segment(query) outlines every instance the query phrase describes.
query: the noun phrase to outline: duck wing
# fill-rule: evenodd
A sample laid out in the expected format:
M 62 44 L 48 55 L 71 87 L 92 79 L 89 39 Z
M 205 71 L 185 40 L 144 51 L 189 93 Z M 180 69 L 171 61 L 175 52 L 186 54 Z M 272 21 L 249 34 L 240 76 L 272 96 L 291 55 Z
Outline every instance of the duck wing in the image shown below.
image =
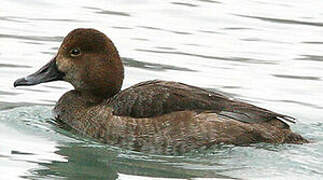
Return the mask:
M 190 110 L 200 112 L 208 112 L 217 113 L 218 115 L 248 123 L 256 123 L 265 122 L 273 119 L 286 120 L 284 121 L 294 122 L 295 118 L 281 114 L 276 113 L 247 103 L 235 100 L 221 93 L 207 90 L 198 87 L 187 85 L 182 83 L 167 81 L 154 80 L 152 81 L 146 81 L 130 87 L 120 92 L 108 101 L 108 105 L 112 107 L 114 115 L 123 116 L 128 116 L 136 118 L 142 118 L 158 116 L 176 111 Z

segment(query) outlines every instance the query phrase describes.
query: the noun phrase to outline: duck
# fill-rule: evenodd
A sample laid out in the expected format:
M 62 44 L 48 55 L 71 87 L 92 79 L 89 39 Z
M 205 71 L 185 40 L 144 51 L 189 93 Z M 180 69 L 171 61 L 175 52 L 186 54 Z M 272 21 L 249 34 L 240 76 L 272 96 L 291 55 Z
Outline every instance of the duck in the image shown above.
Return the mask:
M 111 40 L 103 33 L 95 29 L 79 28 L 71 31 L 64 39 L 56 54 L 49 62 L 34 73 L 22 78 L 17 79 L 14 83 L 14 87 L 21 86 L 28 86 L 55 81 L 64 81 L 69 83 L 75 88 L 67 92 L 59 99 L 53 110 L 55 117 L 81 135 L 92 138 L 96 141 L 118 147 L 134 151 L 167 154 L 184 153 L 202 149 L 208 149 L 217 145 L 225 144 L 241 146 L 259 143 L 284 144 L 282 143 L 297 144 L 309 143 L 309 141 L 291 130 L 288 122 L 295 123 L 295 118 L 268 110 L 233 98 L 223 94 L 198 87 L 178 82 L 158 80 L 153 80 L 142 82 L 121 90 L 124 78 L 124 67 L 117 49 Z

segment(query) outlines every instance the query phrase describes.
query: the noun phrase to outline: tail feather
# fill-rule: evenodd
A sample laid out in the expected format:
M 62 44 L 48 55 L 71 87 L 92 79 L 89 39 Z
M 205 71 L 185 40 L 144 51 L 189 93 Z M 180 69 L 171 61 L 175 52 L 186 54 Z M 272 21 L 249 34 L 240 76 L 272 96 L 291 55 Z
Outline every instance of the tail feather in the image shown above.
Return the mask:
M 309 143 L 309 141 L 308 140 L 304 138 L 300 135 L 296 133 L 290 132 L 287 136 L 284 142 L 284 143 L 297 144 Z

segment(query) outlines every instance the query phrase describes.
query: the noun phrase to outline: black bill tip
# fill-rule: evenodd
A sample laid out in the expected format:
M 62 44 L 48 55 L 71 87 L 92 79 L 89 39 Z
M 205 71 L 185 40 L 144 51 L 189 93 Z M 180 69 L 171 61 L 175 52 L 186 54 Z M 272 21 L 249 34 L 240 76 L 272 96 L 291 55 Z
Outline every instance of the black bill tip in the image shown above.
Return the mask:
M 14 87 L 21 86 L 28 86 L 29 84 L 27 80 L 26 81 L 26 77 L 22 78 L 20 78 L 15 81 L 14 83 Z

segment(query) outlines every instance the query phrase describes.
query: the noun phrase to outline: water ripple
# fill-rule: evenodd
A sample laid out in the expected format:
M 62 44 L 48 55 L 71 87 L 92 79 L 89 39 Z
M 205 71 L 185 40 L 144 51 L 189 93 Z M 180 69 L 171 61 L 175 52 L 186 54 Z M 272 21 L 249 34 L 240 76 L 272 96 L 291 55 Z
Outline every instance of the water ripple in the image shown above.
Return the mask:
M 133 67 L 150 70 L 157 71 L 173 70 L 182 71 L 187 71 L 194 72 L 196 71 L 188 68 L 172 66 L 173 65 L 168 65 L 155 63 L 151 63 L 139 61 L 135 60 L 132 58 L 123 57 L 122 60 L 125 66 L 132 67 Z
M 6 21 L 20 23 L 27 23 L 27 21 L 21 20 L 17 20 L 18 17 L 6 16 L 0 16 L 0 21 Z
M 60 36 L 33 36 L 29 35 L 31 36 L 24 35 L 26 36 L 20 35 L 16 35 L 4 34 L 0 34 L 0 38 L 7 38 L 16 39 L 27 40 L 44 41 L 60 42 L 62 41 L 64 37 Z
M 126 29 L 124 30 L 134 29 L 130 27 L 116 26 L 112 26 L 112 28 L 117 29 Z
M 41 104 L 37 103 L 23 102 L 15 102 L 17 103 L 9 102 L 1 101 L 0 104 L 0 111 L 5 110 L 11 109 L 19 107 L 25 106 L 25 107 L 38 105 L 45 106 L 52 106 L 52 104 Z
M 309 76 L 304 76 L 288 75 L 276 74 L 272 74 L 272 76 L 280 78 L 294 79 L 305 80 L 320 80 L 320 79 L 319 77 Z
M 169 50 L 176 50 L 176 48 L 170 47 L 166 47 L 156 46 L 158 47 L 154 47 L 158 49 Z
M 63 19 L 49 18 L 24 18 L 26 19 L 34 21 L 51 21 L 56 22 L 54 21 L 61 22 L 89 22 L 87 21 L 75 19 L 67 19 L 61 18 Z
M 33 18 L 27 17 L 11 16 L 2 16 L 1 18 L 0 16 L 0 21 L 7 21 L 21 23 L 26 23 L 30 21 L 44 21 L 61 22 L 87 22 L 87 21 L 75 19 L 57 18 Z
M 16 95 L 21 93 L 12 92 L 4 91 L 0 91 L 0 95 Z
M 36 155 L 33 153 L 25 152 L 14 150 L 12 150 L 11 153 L 13 155 Z
M 323 109 L 323 106 L 319 106 L 314 104 L 302 102 L 301 101 L 289 100 L 278 100 L 278 102 L 283 102 L 296 104 L 305 106 L 314 108 L 319 109 Z
M 214 56 L 195 54 L 178 51 L 161 51 L 155 50 L 139 49 L 135 49 L 136 51 L 145 52 L 156 53 L 165 54 L 169 54 L 184 55 L 196 57 L 210 59 L 222 60 L 227 61 L 241 62 L 245 63 L 256 64 L 276 64 L 275 62 L 268 60 L 264 60 L 251 58 L 239 57 L 229 57 L 231 58 L 224 57 Z
M 266 21 L 274 23 L 290 24 L 301 25 L 305 25 L 321 27 L 323 26 L 323 22 L 310 22 L 306 21 L 292 20 L 288 19 L 272 18 L 268 17 L 254 16 L 244 15 L 236 14 L 232 14 L 236 16 L 248 18 L 262 20 L 262 21 Z
M 155 27 L 147 26 L 137 26 L 137 27 L 146 29 L 155 30 L 161 31 L 174 33 L 177 34 L 186 35 L 190 35 L 193 33 L 181 31 L 169 30 Z
M 238 27 L 225 27 L 227 28 L 223 28 L 223 30 L 255 30 L 252 28 Z
M 31 68 L 32 66 L 25 65 L 11 64 L 6 64 L 0 63 L 0 68 Z
M 316 109 L 323 109 L 323 106 L 320 106 L 315 104 L 304 102 L 294 100 L 286 99 L 282 99 L 276 100 L 264 98 L 256 98 L 254 99 L 262 101 L 275 102 L 279 102 L 286 103 L 295 104 L 303 106 L 310 107 Z
M 106 10 L 102 10 L 98 12 L 95 13 L 102 14 L 114 15 L 123 16 L 130 16 L 130 14 L 122 12 L 112 11 Z
M 296 58 L 296 60 L 300 60 L 313 61 L 318 61 L 323 62 L 323 56 L 313 55 L 300 55 L 303 57 L 299 58 Z
M 221 4 L 221 2 L 212 0 L 197 0 L 201 2 L 214 3 Z
M 269 40 L 258 38 L 243 38 L 239 40 L 243 41 L 256 42 L 267 42 L 272 43 L 287 44 L 294 44 L 289 42 L 285 42 L 279 41 Z
M 317 41 L 305 41 L 301 43 L 308 44 L 316 44 L 320 45 L 323 44 L 323 42 Z
M 131 38 L 132 40 L 143 41 L 149 41 L 149 39 L 141 38 Z
M 49 91 L 45 90 L 37 89 L 28 88 L 24 88 L 22 87 L 18 89 L 16 89 L 20 91 L 20 90 L 34 92 L 43 92 L 44 93 Z
M 200 30 L 197 32 L 200 32 L 212 34 L 223 34 L 223 33 L 215 31 L 207 30 Z
M 189 3 L 175 2 L 171 2 L 171 4 L 184 6 L 191 7 L 198 7 L 198 5 L 193 4 Z
M 92 10 L 96 10 L 96 12 L 94 13 L 101 14 L 113 15 L 122 16 L 130 16 L 130 14 L 125 12 L 116 11 L 106 10 L 100 8 L 92 7 L 83 7 L 83 8 Z

